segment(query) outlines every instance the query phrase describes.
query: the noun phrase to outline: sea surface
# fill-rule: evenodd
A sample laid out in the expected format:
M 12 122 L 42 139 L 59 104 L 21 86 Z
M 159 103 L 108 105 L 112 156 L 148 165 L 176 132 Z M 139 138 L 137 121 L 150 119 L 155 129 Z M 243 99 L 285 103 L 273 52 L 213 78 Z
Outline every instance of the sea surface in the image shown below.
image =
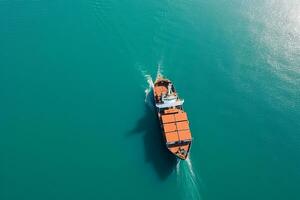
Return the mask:
M 292 0 L 128 0 L 0 0 L 0 200 L 7 200 L 142 200 L 284 200 L 300 200 L 300 0 Z M 188 114 L 194 139 L 189 160 L 178 161 L 165 150 L 151 100 L 151 84 L 158 71 L 172 80 L 181 98 L 185 99 L 185 109 Z

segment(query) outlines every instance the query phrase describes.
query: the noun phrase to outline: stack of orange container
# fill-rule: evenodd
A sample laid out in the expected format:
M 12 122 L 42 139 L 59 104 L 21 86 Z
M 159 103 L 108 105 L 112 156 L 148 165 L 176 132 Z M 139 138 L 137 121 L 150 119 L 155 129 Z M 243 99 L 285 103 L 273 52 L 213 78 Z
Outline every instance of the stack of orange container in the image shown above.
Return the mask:
M 191 138 L 191 134 L 187 117 L 187 114 L 181 110 L 177 110 L 177 113 L 169 114 L 165 114 L 161 116 L 161 120 L 162 122 L 166 140 L 168 144 L 173 144 L 177 142 L 184 141 L 189 141 L 193 138 Z

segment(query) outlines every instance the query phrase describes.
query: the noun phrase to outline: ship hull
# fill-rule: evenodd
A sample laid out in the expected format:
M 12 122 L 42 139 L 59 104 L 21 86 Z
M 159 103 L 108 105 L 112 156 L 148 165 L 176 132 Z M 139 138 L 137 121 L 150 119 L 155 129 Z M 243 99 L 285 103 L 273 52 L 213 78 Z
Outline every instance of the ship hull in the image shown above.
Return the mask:
M 161 130 L 167 149 L 174 155 L 180 159 L 185 160 L 188 156 L 191 148 L 192 138 L 188 120 L 187 115 L 182 106 L 183 101 L 179 99 L 177 94 L 175 88 L 170 80 L 160 77 L 154 82 L 154 98 L 158 120 L 160 124 Z

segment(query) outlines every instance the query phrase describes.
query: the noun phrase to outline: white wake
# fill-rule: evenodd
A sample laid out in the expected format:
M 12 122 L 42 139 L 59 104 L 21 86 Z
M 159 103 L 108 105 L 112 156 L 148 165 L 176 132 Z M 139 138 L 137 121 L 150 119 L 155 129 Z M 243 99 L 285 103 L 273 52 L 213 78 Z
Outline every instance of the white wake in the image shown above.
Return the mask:
M 194 172 L 192 163 L 190 158 L 188 158 L 184 161 L 182 160 L 178 161 L 176 168 L 177 178 L 178 184 L 182 198 L 182 199 L 193 200 L 202 200 L 201 195 L 199 189 L 200 189 L 200 185 L 199 180 L 195 172 Z
M 147 88 L 145 90 L 145 101 L 146 103 L 148 99 L 148 95 L 152 92 L 150 91 L 153 91 L 154 85 L 154 81 L 151 75 L 149 74 L 145 71 L 140 69 L 141 72 L 147 82 Z M 163 68 L 161 64 L 159 64 L 157 68 L 156 77 L 157 78 L 159 76 L 163 76 L 162 71 L 163 73 Z
M 148 84 L 147 88 L 145 90 L 145 102 L 147 102 L 148 97 L 149 93 L 153 90 L 154 86 L 153 80 L 151 76 L 152 75 L 145 74 L 144 76 Z

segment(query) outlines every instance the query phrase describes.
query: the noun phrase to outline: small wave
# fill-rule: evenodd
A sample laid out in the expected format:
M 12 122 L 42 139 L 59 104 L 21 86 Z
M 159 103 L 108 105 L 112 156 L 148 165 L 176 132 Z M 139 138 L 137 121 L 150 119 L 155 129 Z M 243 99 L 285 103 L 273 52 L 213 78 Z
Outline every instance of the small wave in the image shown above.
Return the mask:
M 161 61 L 158 65 L 157 69 L 156 78 L 160 77 L 158 76 L 163 76 L 163 67 L 161 63 Z
M 193 169 L 192 163 L 190 158 L 189 158 L 184 161 L 178 161 L 176 168 L 177 179 L 178 185 L 181 191 L 180 192 L 182 196 L 182 199 L 197 200 L 202 200 L 201 195 L 199 190 L 200 186 L 197 176 Z
M 150 94 L 154 87 L 153 79 L 152 79 L 151 75 L 145 74 L 147 75 L 144 75 L 145 78 L 148 84 L 147 88 L 145 90 L 145 102 L 147 102 L 148 96 Z
M 148 97 L 151 92 L 153 91 L 154 85 L 154 81 L 152 77 L 148 72 L 147 74 L 147 71 L 142 69 L 142 68 L 139 64 L 138 68 L 141 73 L 145 79 L 147 83 L 147 85 L 145 91 L 145 102 L 147 102 Z M 161 64 L 158 64 L 157 68 L 156 77 L 157 78 L 159 76 L 163 76 L 162 71 L 163 73 L 163 68 Z

